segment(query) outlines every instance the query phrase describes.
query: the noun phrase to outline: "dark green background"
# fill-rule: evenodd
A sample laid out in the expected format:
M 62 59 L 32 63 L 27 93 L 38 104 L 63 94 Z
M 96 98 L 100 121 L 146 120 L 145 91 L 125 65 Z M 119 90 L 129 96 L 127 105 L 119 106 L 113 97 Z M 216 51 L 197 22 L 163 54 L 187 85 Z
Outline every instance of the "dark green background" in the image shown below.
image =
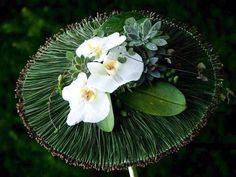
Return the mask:
M 225 85 L 233 90 L 236 90 L 236 81 L 234 77 L 236 76 L 236 21 L 233 2 L 223 0 L 219 1 L 209 0 L 200 1 L 186 0 L 179 1 L 175 0 L 170 1 L 162 0 L 146 0 L 142 1 L 134 0 L 121 0 L 81 1 L 51 0 L 50 2 L 37 0 L 24 1 L 14 0 L 1 0 L 0 5 L 0 80 L 1 87 L 0 90 L 0 160 L 0 177 L 48 177 L 61 176 L 65 177 L 120 176 L 128 176 L 128 172 L 114 172 L 108 173 L 91 170 L 84 170 L 78 167 L 73 167 L 65 164 L 62 160 L 52 157 L 46 150 L 36 143 L 33 139 L 29 138 L 24 127 L 15 110 L 14 89 L 18 74 L 29 58 L 28 56 L 33 55 L 44 42 L 46 38 L 57 32 L 68 24 L 81 21 L 83 18 L 96 15 L 96 12 L 109 12 L 115 10 L 124 11 L 136 9 L 152 10 L 164 15 L 194 26 L 200 31 L 205 39 L 210 42 L 217 50 L 225 67 L 224 73 L 226 80 Z M 187 176 L 196 177 L 209 177 L 213 176 L 232 177 L 236 176 L 236 135 L 234 122 L 236 100 L 232 99 L 230 104 L 222 104 L 219 108 L 215 115 L 211 117 L 207 125 L 195 139 L 188 145 L 177 153 L 169 156 L 155 164 L 149 166 L 145 168 L 139 168 L 140 176 L 151 177 L 183 177 Z

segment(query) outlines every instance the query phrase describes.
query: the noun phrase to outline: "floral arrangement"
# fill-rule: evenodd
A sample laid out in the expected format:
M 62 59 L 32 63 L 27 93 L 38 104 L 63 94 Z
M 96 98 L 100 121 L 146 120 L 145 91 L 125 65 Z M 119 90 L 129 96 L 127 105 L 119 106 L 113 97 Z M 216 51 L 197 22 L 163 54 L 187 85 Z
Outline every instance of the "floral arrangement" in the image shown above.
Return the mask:
M 205 124 L 207 119 L 215 109 L 220 100 L 226 100 L 234 93 L 229 90 L 223 95 L 222 77 L 219 72 L 222 66 L 213 49 L 203 41 L 196 30 L 181 23 L 172 21 L 152 12 L 140 12 L 134 11 L 119 13 L 115 12 L 108 15 L 102 14 L 68 26 L 66 29 L 50 38 L 36 53 L 21 72 L 16 86 L 17 109 L 31 137 L 35 138 L 38 142 L 55 156 L 62 158 L 67 163 L 77 166 L 107 171 L 125 169 L 132 166 L 144 166 L 150 163 L 155 162 L 169 154 L 177 151 L 194 137 Z
M 67 117 L 67 125 L 72 126 L 82 121 L 92 123 L 97 123 L 100 128 L 105 131 L 112 131 L 114 122 L 113 103 L 111 99 L 111 94 L 117 98 L 121 95 L 129 91 L 129 95 L 126 94 L 122 101 L 128 102 L 128 106 L 149 114 L 167 116 L 178 114 L 185 110 L 186 104 L 184 95 L 172 85 L 166 83 L 162 83 L 163 81 L 170 82 L 174 84 L 177 82 L 178 78 L 171 64 L 171 56 L 175 49 L 167 49 L 169 36 L 161 28 L 161 21 L 158 21 L 153 24 L 150 18 L 144 18 L 136 21 L 134 17 L 130 17 L 125 20 L 122 32 L 115 32 L 105 37 L 106 32 L 102 30 L 96 32 L 95 36 L 81 43 L 75 51 L 67 51 L 66 58 L 71 61 L 71 68 L 68 73 L 72 77 L 73 81 L 67 86 L 61 88 L 62 82 L 62 77 L 66 77 L 66 75 L 60 75 L 58 81 L 58 90 L 62 95 L 63 99 L 69 102 L 70 107 L 70 111 Z M 146 84 L 148 90 L 154 94 L 159 91 L 161 95 L 157 95 L 159 100 L 152 99 L 147 97 L 136 98 L 136 93 L 132 91 Z M 180 108 L 175 109 L 176 105 L 166 104 L 164 109 L 169 111 L 163 112 L 159 106 L 160 102 L 162 103 L 169 99 L 170 95 L 172 100 L 176 101 Z M 132 98 L 128 100 L 124 100 L 125 96 L 126 97 Z

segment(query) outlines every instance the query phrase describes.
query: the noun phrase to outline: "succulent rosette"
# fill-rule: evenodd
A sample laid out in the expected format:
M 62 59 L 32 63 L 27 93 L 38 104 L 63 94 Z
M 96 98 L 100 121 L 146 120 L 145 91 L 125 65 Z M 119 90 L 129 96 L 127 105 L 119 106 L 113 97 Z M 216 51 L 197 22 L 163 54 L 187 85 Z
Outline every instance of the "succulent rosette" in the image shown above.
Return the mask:
M 99 15 L 93 19 L 71 25 L 62 32 L 52 37 L 37 52 L 22 71 L 17 84 L 16 92 L 18 112 L 31 135 L 54 155 L 58 156 L 70 164 L 107 171 L 126 168 L 133 165 L 141 166 L 157 161 L 166 155 L 176 151 L 181 147 L 191 141 L 193 136 L 205 125 L 207 119 L 219 100 L 219 91 L 222 80 L 219 74 L 221 65 L 209 44 L 203 43 L 196 31 L 182 24 L 173 22 L 153 13 L 139 12 L 126 12 L 124 13 L 113 13 L 109 15 Z

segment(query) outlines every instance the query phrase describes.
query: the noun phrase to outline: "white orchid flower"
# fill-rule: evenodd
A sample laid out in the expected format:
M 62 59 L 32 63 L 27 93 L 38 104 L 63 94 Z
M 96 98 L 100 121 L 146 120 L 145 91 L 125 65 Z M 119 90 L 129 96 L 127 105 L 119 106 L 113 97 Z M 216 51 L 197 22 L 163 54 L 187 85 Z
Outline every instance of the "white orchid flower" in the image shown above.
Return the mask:
M 67 124 L 70 126 L 74 125 L 82 121 L 85 122 L 96 123 L 101 121 L 106 118 L 109 113 L 110 109 L 110 101 L 108 95 L 103 92 L 101 92 L 94 88 L 89 85 L 88 82 L 87 77 L 85 73 L 80 73 L 77 78 L 77 79 L 72 82 L 69 86 L 64 87 L 62 91 L 62 95 L 63 99 L 69 102 L 70 107 L 70 111 L 67 118 Z
M 95 57 L 95 61 L 103 61 L 103 57 L 106 55 L 109 50 L 123 43 L 126 39 L 126 38 L 124 35 L 120 36 L 121 35 L 117 32 L 114 33 L 106 37 L 100 38 L 102 37 L 95 37 L 85 41 L 76 49 L 76 53 L 78 57 L 83 56 L 91 58 L 91 57 Z
M 136 53 L 133 55 L 129 54 L 124 46 L 120 46 L 110 50 L 110 51 L 106 56 L 103 63 L 95 62 L 91 62 L 87 64 L 87 66 L 91 74 L 89 80 L 89 82 L 93 87 L 105 92 L 111 93 L 113 92 L 120 86 L 131 81 L 136 81 L 140 78 L 144 68 L 144 63 L 143 65 L 142 57 Z M 126 58 L 126 62 L 119 62 L 119 58 Z

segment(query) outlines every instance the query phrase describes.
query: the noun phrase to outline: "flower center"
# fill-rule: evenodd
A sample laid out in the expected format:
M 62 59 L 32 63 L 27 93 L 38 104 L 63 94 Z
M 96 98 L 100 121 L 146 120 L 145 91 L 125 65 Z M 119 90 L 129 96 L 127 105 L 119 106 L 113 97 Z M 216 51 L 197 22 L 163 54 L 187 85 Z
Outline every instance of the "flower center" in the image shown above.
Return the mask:
M 101 55 L 102 53 L 102 45 L 98 43 L 93 44 L 95 43 L 89 43 L 88 46 L 92 54 L 94 54 L 98 59 Z
M 108 74 L 113 75 L 115 75 L 117 70 L 118 70 L 119 66 L 120 63 L 116 60 L 114 60 L 108 59 L 110 60 L 105 60 L 103 63 L 104 66 Z
M 86 86 L 85 86 L 81 88 L 80 91 L 81 96 L 84 100 L 88 101 L 92 101 L 96 98 L 96 94 L 94 90 Z

